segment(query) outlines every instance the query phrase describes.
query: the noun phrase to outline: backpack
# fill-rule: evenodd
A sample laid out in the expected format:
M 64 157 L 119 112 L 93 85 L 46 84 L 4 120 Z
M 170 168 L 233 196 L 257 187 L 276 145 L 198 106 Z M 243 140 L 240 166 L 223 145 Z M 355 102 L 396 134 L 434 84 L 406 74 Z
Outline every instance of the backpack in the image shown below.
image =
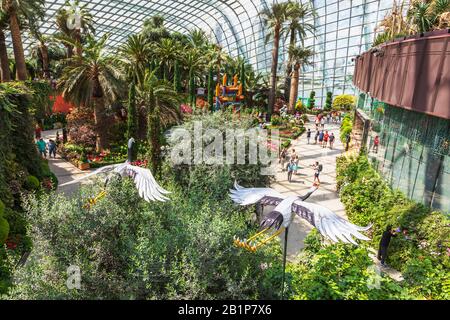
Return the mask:
M 318 169 L 319 172 L 322 172 L 323 168 L 323 165 L 321 164 L 319 164 Z

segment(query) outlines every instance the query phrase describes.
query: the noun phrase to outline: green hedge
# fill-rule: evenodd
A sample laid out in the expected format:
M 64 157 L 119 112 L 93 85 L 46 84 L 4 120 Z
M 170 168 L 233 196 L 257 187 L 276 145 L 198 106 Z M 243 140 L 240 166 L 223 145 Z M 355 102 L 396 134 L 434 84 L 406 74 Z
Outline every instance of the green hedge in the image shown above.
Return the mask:
M 345 144 L 346 142 L 346 138 L 347 134 L 351 134 L 351 133 L 353 129 L 353 117 L 349 115 L 351 114 L 346 114 L 343 119 L 341 125 L 340 132 L 340 136 L 341 142 Z
M 441 212 L 433 211 L 423 205 L 408 199 L 399 191 L 393 191 L 371 165 L 365 154 L 357 157 L 340 157 L 337 161 L 337 182 L 341 200 L 345 204 L 347 215 L 351 221 L 360 225 L 373 224 L 370 234 L 372 238 L 371 246 L 377 249 L 383 231 L 390 225 L 401 230 L 406 230 L 406 234 L 398 234 L 391 242 L 387 262 L 392 267 L 402 272 L 406 281 L 411 287 L 411 291 L 428 299 L 450 299 L 450 217 Z

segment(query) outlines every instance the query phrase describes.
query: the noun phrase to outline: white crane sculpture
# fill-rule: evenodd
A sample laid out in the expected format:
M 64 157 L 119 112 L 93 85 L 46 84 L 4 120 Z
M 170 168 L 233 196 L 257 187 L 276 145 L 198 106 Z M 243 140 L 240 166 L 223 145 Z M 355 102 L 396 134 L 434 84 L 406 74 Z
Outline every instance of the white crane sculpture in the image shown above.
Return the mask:
M 111 177 L 115 175 L 119 175 L 122 177 L 129 177 L 133 179 L 139 194 L 139 196 L 148 202 L 153 201 L 159 201 L 164 202 L 169 199 L 165 195 L 171 193 L 164 189 L 157 183 L 149 169 L 144 168 L 132 165 L 133 158 L 132 155 L 132 148 L 135 141 L 132 137 L 128 142 L 128 160 L 124 163 L 102 167 L 87 175 L 81 178 L 61 185 L 61 187 L 73 184 L 100 174 L 106 174 L 105 185 L 106 185 Z M 106 194 L 103 190 L 97 197 L 90 201 L 91 205 L 95 202 Z
M 362 240 L 371 240 L 359 232 L 369 230 L 372 226 L 362 227 L 356 226 L 325 207 L 315 204 L 304 202 L 318 189 L 318 185 L 314 185 L 305 196 L 285 196 L 273 189 L 269 188 L 244 188 L 240 186 L 235 182 L 235 189 L 230 189 L 230 196 L 234 202 L 243 206 L 254 204 L 271 205 L 276 207 L 262 220 L 260 228 L 263 230 L 248 239 L 242 240 L 238 238 L 234 238 L 234 244 L 238 246 L 254 252 L 260 247 L 289 228 L 293 220 L 295 214 L 306 220 L 312 225 L 325 237 L 334 242 L 341 241 L 347 243 L 357 244 L 353 237 Z M 271 230 L 275 231 L 269 237 L 262 241 L 257 240 Z

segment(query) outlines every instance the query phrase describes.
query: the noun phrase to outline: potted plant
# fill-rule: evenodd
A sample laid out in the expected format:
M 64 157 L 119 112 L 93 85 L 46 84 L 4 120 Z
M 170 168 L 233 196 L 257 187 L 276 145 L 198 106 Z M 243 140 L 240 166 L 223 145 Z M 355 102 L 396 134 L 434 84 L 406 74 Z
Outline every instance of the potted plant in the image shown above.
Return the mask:
M 83 150 L 81 154 L 80 159 L 78 163 L 78 165 L 79 169 L 84 170 L 86 170 L 90 168 L 90 166 L 84 150 Z

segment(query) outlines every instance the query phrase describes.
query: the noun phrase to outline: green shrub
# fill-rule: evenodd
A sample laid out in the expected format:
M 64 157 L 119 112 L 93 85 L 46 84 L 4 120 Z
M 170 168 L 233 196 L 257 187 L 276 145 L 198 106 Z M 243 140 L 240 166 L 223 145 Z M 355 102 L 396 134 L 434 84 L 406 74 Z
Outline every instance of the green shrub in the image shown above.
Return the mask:
M 345 204 L 347 216 L 353 222 L 360 225 L 374 223 L 370 232 L 372 247 L 377 248 L 382 234 L 388 225 L 400 228 L 403 232 L 392 239 L 389 249 L 387 263 L 395 269 L 407 273 L 410 278 L 414 276 L 413 267 L 420 261 L 425 261 L 424 266 L 434 271 L 428 273 L 430 284 L 422 288 L 418 285 L 410 281 L 410 286 L 417 286 L 411 289 L 413 293 L 427 298 L 440 299 L 445 295 L 445 286 L 436 286 L 435 283 L 448 281 L 447 279 L 443 279 L 441 273 L 449 273 L 450 265 L 450 258 L 448 254 L 450 246 L 450 234 L 448 230 L 450 218 L 441 212 L 434 212 L 422 205 L 406 198 L 400 191 L 393 191 L 370 164 L 366 156 L 361 155 L 356 158 L 352 157 L 340 157 L 337 161 L 337 182 L 341 200 Z
M 289 263 L 287 267 L 288 291 L 290 299 L 311 300 L 334 300 L 339 299 L 351 300 L 384 299 L 406 299 L 414 298 L 404 287 L 384 275 L 378 275 L 365 247 L 357 247 L 346 244 L 323 245 L 319 232 L 315 230 L 305 238 L 305 248 L 295 263 Z
M 30 175 L 26 178 L 25 185 L 26 189 L 31 191 L 38 190 L 40 186 L 40 182 L 39 181 L 35 176 Z
M 0 218 L 0 245 L 3 245 L 8 237 L 10 228 L 7 220 L 1 217 Z
M 271 118 L 271 125 L 274 126 L 278 126 L 282 124 L 283 122 L 281 117 L 276 115 L 273 115 Z
M 352 95 L 347 94 L 343 94 L 343 95 L 336 96 L 333 102 L 333 110 L 340 111 L 347 111 L 351 110 L 355 108 L 356 101 L 356 97 Z

